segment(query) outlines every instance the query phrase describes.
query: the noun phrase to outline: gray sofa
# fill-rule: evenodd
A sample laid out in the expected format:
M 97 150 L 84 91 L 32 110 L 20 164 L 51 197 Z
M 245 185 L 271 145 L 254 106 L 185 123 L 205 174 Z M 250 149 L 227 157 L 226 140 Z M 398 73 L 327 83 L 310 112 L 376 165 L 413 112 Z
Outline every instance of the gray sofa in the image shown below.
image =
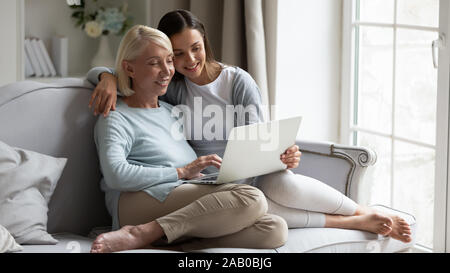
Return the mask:
M 96 235 L 108 229 L 112 222 L 104 204 L 104 196 L 99 187 L 101 174 L 99 170 L 96 149 L 93 139 L 93 128 L 97 118 L 92 115 L 87 106 L 93 86 L 85 80 L 67 78 L 50 83 L 41 83 L 29 81 L 17 82 L 0 88 L 0 140 L 10 145 L 57 157 L 66 157 L 68 161 L 49 204 L 47 231 L 59 241 L 57 245 L 23 245 L 22 253 L 39 252 L 88 252 Z M 277 252 L 281 253 L 296 252 L 402 252 L 409 249 L 415 243 L 416 223 L 413 216 L 381 206 L 377 208 L 401 215 L 412 227 L 413 241 L 407 244 L 385 237 L 366 232 L 354 230 L 314 228 L 290 229 L 288 241 L 284 246 L 276 249 L 204 249 L 199 252 Z M 333 187 L 355 200 L 358 192 L 358 184 L 367 168 L 376 162 L 376 154 L 367 148 L 345 146 L 326 143 L 298 141 L 302 154 L 301 166 L 292 171 L 316 178 Z M 128 252 L 161 252 L 160 250 L 133 250 Z

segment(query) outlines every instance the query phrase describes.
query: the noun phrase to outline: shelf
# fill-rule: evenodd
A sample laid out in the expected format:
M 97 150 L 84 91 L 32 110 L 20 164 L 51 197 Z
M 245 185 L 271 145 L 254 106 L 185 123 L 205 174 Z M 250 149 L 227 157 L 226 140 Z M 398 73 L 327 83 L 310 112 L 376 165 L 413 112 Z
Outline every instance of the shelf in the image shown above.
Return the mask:
M 81 74 L 68 75 L 67 77 L 62 77 L 58 76 L 54 77 L 28 77 L 24 80 L 31 81 L 35 81 L 44 83 L 48 83 L 56 81 L 61 79 L 68 78 L 73 78 L 84 79 L 86 76 L 86 74 Z
M 43 41 L 50 55 L 52 49 L 51 42 L 52 37 L 57 36 L 64 36 L 69 38 L 68 67 L 69 78 L 84 78 L 90 67 L 90 63 L 98 48 L 98 41 L 89 37 L 79 27 L 75 27 L 74 23 L 71 17 L 72 11 L 68 6 L 66 1 L 56 0 L 2 0 L 0 12 L 0 23 L 9 28 L 4 28 L 7 32 L 3 33 L 2 49 L 0 67 L 0 85 L 6 84 L 17 81 L 25 80 L 41 82 L 51 82 L 61 79 L 61 77 L 25 77 L 25 58 L 24 41 L 25 37 L 38 37 Z M 148 24 L 150 20 L 150 6 L 151 0 L 142 0 L 138 1 L 128 1 L 128 5 L 129 12 L 134 18 L 133 24 Z M 116 36 L 112 36 L 111 47 L 115 51 L 120 42 L 120 37 Z M 118 4 L 126 0 L 118 0 L 113 2 Z M 77 74 L 77 71 L 84 71 L 84 74 Z

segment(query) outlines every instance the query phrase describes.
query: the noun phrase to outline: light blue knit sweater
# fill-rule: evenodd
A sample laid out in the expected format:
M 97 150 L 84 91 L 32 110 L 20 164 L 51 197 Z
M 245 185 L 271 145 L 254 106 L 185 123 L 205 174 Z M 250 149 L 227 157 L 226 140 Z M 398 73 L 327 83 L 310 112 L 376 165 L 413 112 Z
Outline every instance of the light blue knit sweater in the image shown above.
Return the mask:
M 144 191 L 158 200 L 163 201 L 171 191 L 182 183 L 178 178 L 176 168 L 183 167 L 196 159 L 196 154 L 178 129 L 177 120 L 171 114 L 172 106 L 160 100 L 160 108 L 131 108 L 119 98 L 115 111 L 112 111 L 105 119 L 101 114 L 96 124 L 94 135 L 100 162 L 100 166 L 103 176 L 101 187 L 105 193 L 106 205 L 113 219 L 113 229 L 117 229 L 119 225 L 117 212 L 120 193 L 130 191 Z

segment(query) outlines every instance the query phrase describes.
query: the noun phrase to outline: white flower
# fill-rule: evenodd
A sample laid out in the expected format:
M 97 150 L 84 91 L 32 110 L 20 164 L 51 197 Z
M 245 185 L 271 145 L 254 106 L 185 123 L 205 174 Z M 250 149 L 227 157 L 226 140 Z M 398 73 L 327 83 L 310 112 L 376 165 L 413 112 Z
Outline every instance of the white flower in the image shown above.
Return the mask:
M 102 34 L 103 30 L 103 25 L 95 21 L 90 21 L 85 24 L 85 31 L 89 37 L 96 38 L 98 37 Z

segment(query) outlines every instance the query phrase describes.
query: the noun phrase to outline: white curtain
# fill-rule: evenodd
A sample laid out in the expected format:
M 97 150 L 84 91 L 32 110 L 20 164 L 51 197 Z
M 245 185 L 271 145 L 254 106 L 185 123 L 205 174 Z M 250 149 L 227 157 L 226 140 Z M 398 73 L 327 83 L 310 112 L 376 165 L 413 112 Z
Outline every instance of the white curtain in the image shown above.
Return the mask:
M 244 2 L 232 0 L 230 1 L 224 1 L 223 14 L 223 22 L 221 46 L 222 50 L 221 60 L 225 63 L 235 65 L 245 69 L 247 69 L 247 51 L 245 27 L 245 19 Z
M 248 71 L 254 78 L 260 88 L 262 97 L 263 105 L 268 105 L 268 90 L 267 77 L 266 44 L 266 37 L 264 29 L 264 24 L 262 4 L 262 0 L 245 0 L 245 18 L 247 50 Z

